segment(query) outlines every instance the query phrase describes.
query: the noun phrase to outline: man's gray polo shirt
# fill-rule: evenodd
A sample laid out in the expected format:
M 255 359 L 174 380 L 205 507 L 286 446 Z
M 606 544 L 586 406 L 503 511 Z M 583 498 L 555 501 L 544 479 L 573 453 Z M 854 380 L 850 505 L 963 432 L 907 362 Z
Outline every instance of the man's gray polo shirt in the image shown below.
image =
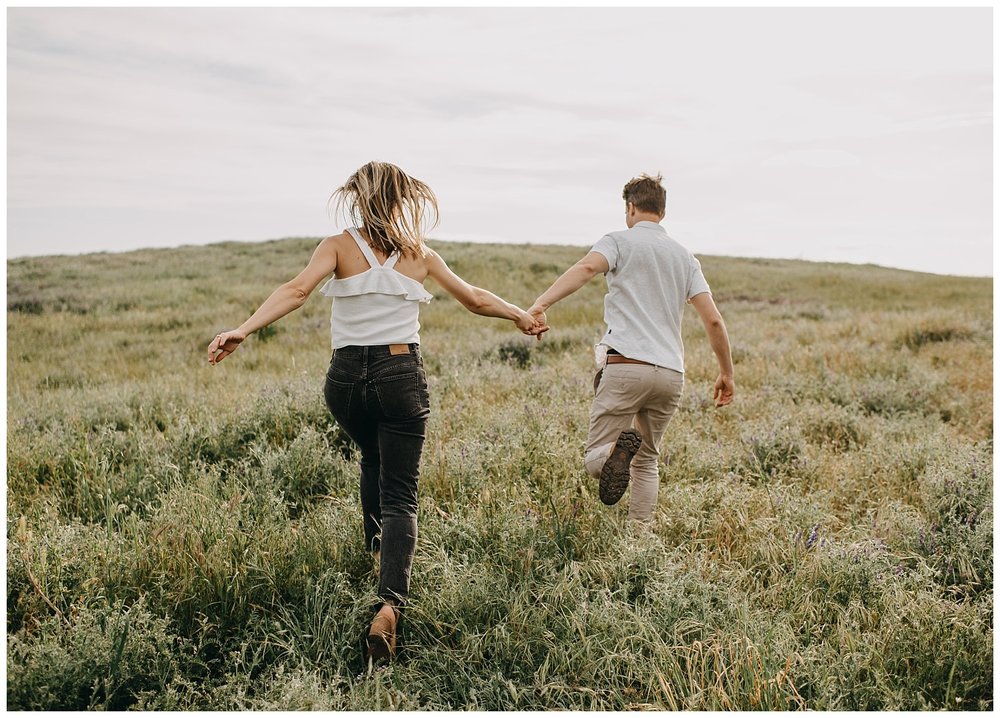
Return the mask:
M 604 319 L 609 329 L 600 342 L 628 357 L 682 372 L 684 368 L 684 353 L 681 335 L 681 322 L 685 303 L 698 294 L 711 291 L 701 269 L 700 263 L 693 254 L 669 236 L 661 225 L 648 221 L 639 221 L 630 229 L 606 234 L 591 248 L 606 258 L 609 265 Z

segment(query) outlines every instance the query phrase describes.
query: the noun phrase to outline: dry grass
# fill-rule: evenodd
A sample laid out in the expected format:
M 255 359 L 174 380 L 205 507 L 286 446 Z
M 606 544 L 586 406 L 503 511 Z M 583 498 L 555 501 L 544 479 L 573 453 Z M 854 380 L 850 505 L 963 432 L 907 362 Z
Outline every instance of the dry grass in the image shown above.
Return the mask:
M 860 266 L 706 257 L 701 259 L 733 338 L 738 402 L 722 412 L 709 406 L 715 363 L 694 315 L 685 317 L 688 387 L 665 441 L 659 505 L 651 531 L 629 526 L 622 507 L 603 508 L 580 465 L 592 384 L 590 346 L 600 335 L 603 287 L 597 280 L 549 313 L 554 329 L 540 345 L 523 338 L 507 323 L 474 317 L 443 295 L 422 312 L 423 345 L 433 401 L 422 472 L 419 538 L 405 662 L 360 679 L 354 644 L 374 592 L 371 562 L 363 550 L 356 494 L 356 456 L 324 408 L 320 390 L 329 353 L 328 304 L 319 296 L 212 370 L 203 353 L 212 334 L 245 318 L 271 289 L 305 264 L 315 239 L 8 261 L 8 706 L 15 709 L 661 709 L 992 709 L 992 283 Z M 526 306 L 583 248 L 441 244 L 438 250 L 465 278 Z

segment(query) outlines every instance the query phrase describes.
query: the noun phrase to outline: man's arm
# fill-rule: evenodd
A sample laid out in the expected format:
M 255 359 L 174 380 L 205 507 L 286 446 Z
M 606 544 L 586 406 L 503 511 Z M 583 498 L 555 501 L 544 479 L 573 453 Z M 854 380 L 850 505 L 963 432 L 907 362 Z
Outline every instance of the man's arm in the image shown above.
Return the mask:
M 729 338 L 725 324 L 710 292 L 703 292 L 692 297 L 690 301 L 704 324 L 712 349 L 718 361 L 721 373 L 715 383 L 713 397 L 718 408 L 732 403 L 735 388 L 734 381 L 734 375 Z
M 605 256 L 599 252 L 592 251 L 565 272 L 544 292 L 535 301 L 529 312 L 544 323 L 544 314 L 546 310 L 557 302 L 578 290 L 596 275 L 606 273 L 609 269 L 609 265 Z

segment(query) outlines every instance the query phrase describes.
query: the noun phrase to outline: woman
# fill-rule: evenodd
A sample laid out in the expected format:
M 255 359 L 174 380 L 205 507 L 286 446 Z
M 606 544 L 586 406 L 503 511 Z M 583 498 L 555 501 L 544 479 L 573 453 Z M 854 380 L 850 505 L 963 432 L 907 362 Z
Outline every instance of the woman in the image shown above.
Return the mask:
M 366 546 L 379 558 L 379 606 L 366 636 L 366 659 L 381 661 L 395 656 L 397 626 L 407 595 L 417 532 L 417 490 L 419 463 L 429 409 L 428 395 L 419 346 L 418 306 L 432 299 L 421 283 L 429 276 L 474 314 L 511 320 L 526 334 L 538 335 L 547 328 L 524 311 L 485 290 L 470 285 L 451 271 L 442 258 L 424 244 L 423 226 L 437 224 L 437 201 L 430 188 L 390 163 L 370 162 L 359 169 L 334 193 L 339 208 L 347 206 L 350 217 L 360 225 L 321 241 L 304 271 L 277 289 L 241 327 L 218 334 L 208 347 L 208 362 L 214 365 L 235 351 L 247 336 L 302 306 L 320 281 L 333 274 L 320 291 L 334 298 L 331 314 L 333 357 L 325 382 L 325 399 L 334 417 L 361 449 L 360 482 Z

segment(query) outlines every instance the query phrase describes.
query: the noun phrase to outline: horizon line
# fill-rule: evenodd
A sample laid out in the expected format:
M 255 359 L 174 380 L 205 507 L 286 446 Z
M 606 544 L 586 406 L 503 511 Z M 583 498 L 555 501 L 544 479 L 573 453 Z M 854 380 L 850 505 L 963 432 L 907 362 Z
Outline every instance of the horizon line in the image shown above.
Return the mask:
M 122 254 L 145 251 L 170 251 L 226 244 L 258 244 L 296 240 L 311 240 L 320 241 L 325 237 L 305 235 L 288 235 L 288 236 L 257 240 L 225 239 L 211 242 L 161 246 L 138 247 L 126 249 L 108 249 L 85 251 L 74 253 L 21 254 L 6 257 L 7 262 L 23 260 L 70 257 L 81 257 L 106 254 Z M 699 257 L 713 257 L 752 261 L 784 261 L 820 264 L 845 265 L 855 267 L 870 267 L 940 277 L 950 277 L 976 279 L 993 279 L 995 274 L 966 274 L 940 273 L 881 264 L 869 261 L 825 260 L 808 259 L 801 257 L 720 254 L 691 252 Z M 455 244 L 474 244 L 488 246 L 576 247 L 586 249 L 592 245 L 586 244 L 523 242 L 506 242 L 491 240 L 459 240 L 428 237 L 425 241 Z

